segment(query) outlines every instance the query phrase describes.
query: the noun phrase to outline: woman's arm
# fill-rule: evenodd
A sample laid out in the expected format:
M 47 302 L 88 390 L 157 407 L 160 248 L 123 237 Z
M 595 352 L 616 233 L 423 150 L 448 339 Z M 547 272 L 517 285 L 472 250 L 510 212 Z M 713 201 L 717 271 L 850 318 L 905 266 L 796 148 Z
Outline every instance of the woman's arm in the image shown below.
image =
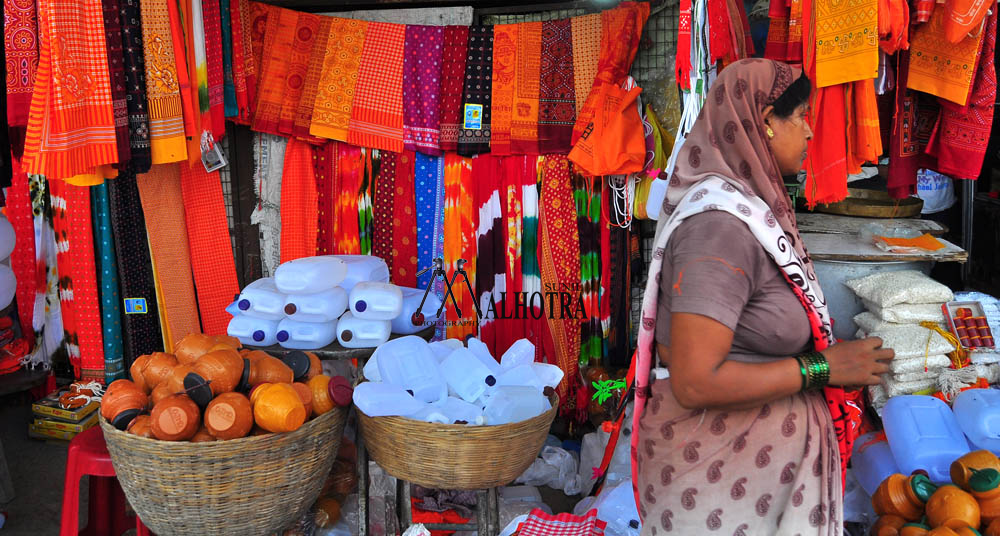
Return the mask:
M 731 350 L 733 331 L 717 321 L 705 316 L 687 313 L 671 314 L 670 347 L 657 343 L 657 351 L 661 361 L 669 367 L 672 392 L 681 406 L 690 409 L 712 408 L 723 409 L 743 409 L 757 406 L 800 392 L 802 385 L 802 377 L 798 361 L 792 357 L 764 363 L 746 363 L 725 359 Z M 885 361 L 893 359 L 893 351 L 881 349 L 881 339 L 872 338 L 836 344 L 823 352 L 830 364 L 830 383 L 834 385 L 856 386 L 879 384 L 881 374 L 889 371 Z

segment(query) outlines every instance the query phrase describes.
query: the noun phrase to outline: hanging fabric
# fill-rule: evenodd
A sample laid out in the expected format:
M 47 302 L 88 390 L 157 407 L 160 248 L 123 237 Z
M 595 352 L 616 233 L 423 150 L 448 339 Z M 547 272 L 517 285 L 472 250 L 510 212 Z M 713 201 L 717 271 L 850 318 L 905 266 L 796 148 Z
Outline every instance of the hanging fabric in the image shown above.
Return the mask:
M 177 63 L 171 38 L 170 21 L 167 7 L 170 0 L 147 0 L 140 3 L 141 11 L 146 82 L 146 91 L 149 107 L 149 128 L 151 164 L 162 164 L 187 160 L 184 118 L 177 69 Z
M 513 108 L 517 83 L 518 49 L 520 24 L 504 24 L 494 26 L 493 69 L 491 108 L 492 106 L 490 150 L 491 154 L 502 156 L 511 154 L 511 134 L 513 115 Z
M 253 100 L 251 91 L 249 86 L 253 68 L 252 49 L 249 25 L 249 0 L 229 0 L 231 13 L 233 85 L 238 113 L 234 120 L 237 124 L 249 125 L 250 104 Z
M 476 177 L 475 206 L 478 210 L 478 222 L 476 236 L 477 250 L 476 293 L 483 316 L 479 323 L 479 338 L 491 351 L 493 355 L 497 355 L 498 308 L 502 307 L 501 296 L 507 287 L 504 274 L 505 264 L 505 248 L 503 234 L 503 212 L 501 198 L 502 178 L 500 174 L 501 160 L 491 155 L 482 155 L 473 159 L 473 176 Z
M 524 314 L 518 312 L 517 304 L 525 302 L 522 268 L 523 209 L 522 186 L 527 177 L 537 177 L 536 158 L 516 156 L 502 159 L 502 180 L 501 199 L 504 217 L 505 265 L 504 269 L 506 294 L 497 304 L 498 309 L 502 309 L 502 317 L 499 323 L 496 339 L 497 355 L 501 355 L 517 340 L 524 337 L 526 320 Z
M 492 138 L 492 107 L 494 51 L 494 27 L 474 25 L 469 27 L 467 48 L 468 52 L 463 90 L 462 105 L 459 115 L 460 126 L 457 152 L 465 157 L 489 152 Z
M 444 183 L 445 192 L 444 205 L 443 246 L 446 274 L 450 282 L 455 276 L 459 258 L 468 261 L 464 266 L 471 284 L 475 285 L 476 262 L 474 240 L 475 231 L 473 213 L 475 209 L 472 200 L 472 160 L 453 153 L 447 153 L 444 157 L 445 162 Z M 464 340 L 469 336 L 477 334 L 476 319 L 475 297 L 468 294 L 463 281 L 459 276 L 452 286 L 452 291 L 461 314 L 452 307 L 446 307 L 446 338 Z
M 516 79 L 511 122 L 511 153 L 516 154 L 538 155 L 539 151 L 538 133 L 542 31 L 542 22 L 521 23 L 518 30 Z
M 363 171 L 361 184 L 357 191 L 358 223 L 360 252 L 363 256 L 371 254 L 372 242 L 374 233 L 373 222 L 373 210 L 374 188 L 375 179 L 379 173 L 381 160 L 380 151 L 366 148 L 362 148 L 363 162 Z
M 300 13 L 293 31 L 294 36 L 290 51 L 290 57 L 280 59 L 287 62 L 287 69 L 284 76 L 281 103 L 278 124 L 278 133 L 287 137 L 294 134 L 296 117 L 302 103 L 306 80 L 314 48 L 320 28 L 320 22 L 323 17 L 307 13 Z
M 879 48 L 886 54 L 894 54 L 900 50 L 909 49 L 909 4 L 904 0 L 879 0 L 878 7 L 878 24 Z
M 286 80 L 293 51 L 293 46 L 296 38 L 295 33 L 299 18 L 299 12 L 271 6 L 267 16 L 262 51 L 258 93 L 256 105 L 251 128 L 257 132 L 279 135 L 281 133 L 279 128 L 286 85 Z
M 678 26 L 678 39 L 675 58 L 675 77 L 681 89 L 685 92 L 691 92 L 691 84 L 693 51 L 692 47 L 695 34 L 693 30 L 694 12 L 692 0 L 680 0 Z M 589 97 L 589 87 L 586 93 Z M 583 106 L 578 106 L 579 111 Z
M 214 130 L 212 118 L 212 97 L 209 86 L 208 47 L 205 28 L 205 4 L 211 4 L 214 0 L 190 0 L 190 5 L 182 3 L 182 8 L 190 8 L 183 12 L 186 36 L 189 46 L 188 50 L 189 74 L 191 78 L 192 100 L 199 115 L 197 139 L 189 141 L 189 160 L 192 164 L 196 164 L 196 159 L 191 158 L 191 148 L 198 145 L 199 151 L 193 151 L 199 154 L 207 149 L 207 144 L 213 143 Z
M 121 6 L 118 0 L 102 0 L 102 10 L 104 26 L 106 53 L 108 64 L 109 80 L 117 150 L 117 166 L 120 170 L 126 167 L 131 157 L 128 110 L 126 98 L 126 86 L 124 62 L 124 52 L 122 44 L 122 29 L 120 19 Z
M 974 37 L 970 36 L 955 44 L 949 43 L 945 37 L 944 25 L 948 15 L 947 10 L 937 10 L 927 24 L 921 25 L 915 30 L 911 41 L 909 71 L 907 80 L 908 88 L 937 96 L 962 106 L 966 106 L 976 70 L 976 60 L 983 36 L 983 31 Z
M 469 42 L 469 26 L 452 25 L 444 27 L 441 81 L 441 90 L 439 119 L 440 129 L 440 147 L 442 151 L 457 151 L 458 147 L 459 133 L 462 128 L 462 104 L 464 84 L 466 75 L 466 59 L 469 54 L 468 48 Z
M 838 84 L 876 78 L 878 74 L 878 0 L 868 0 L 852 3 L 829 0 L 815 0 L 815 85 L 820 88 Z
M 316 255 L 331 255 L 334 250 L 333 219 L 335 212 L 335 202 L 336 196 L 333 188 L 336 176 L 337 152 L 338 142 L 329 142 L 322 145 L 312 147 L 316 180 L 318 211 L 318 226 Z
M 576 99 L 572 27 L 571 19 L 563 19 L 543 22 L 540 79 L 540 101 L 538 135 L 539 141 L 539 153 L 544 154 L 556 152 L 563 153 L 570 151 L 573 125 L 575 121 Z
M 789 32 L 790 5 L 787 0 L 770 0 L 768 13 L 769 25 L 764 55 L 765 58 L 780 61 L 786 61 L 788 56 Z
M 258 226 L 260 239 L 261 260 L 263 277 L 272 277 L 281 260 L 281 221 L 282 173 L 288 140 L 282 137 L 270 134 L 254 133 L 253 143 L 255 163 L 254 168 L 254 186 L 258 199 L 250 218 L 251 224 Z
M 790 10 L 787 55 L 787 61 L 792 62 L 800 62 L 804 60 L 803 49 L 804 51 L 803 33 L 804 29 L 808 29 L 812 26 L 806 23 L 804 19 L 808 12 L 804 7 L 805 0 L 790 0 Z M 815 51 L 810 47 L 810 55 Z
M 120 5 L 121 34 L 124 51 L 123 57 L 126 88 L 130 154 L 130 168 L 133 172 L 145 173 L 151 165 L 149 116 L 147 106 L 147 95 L 143 38 L 139 0 L 121 0 Z
M 735 55 L 730 30 L 731 23 L 726 0 L 707 0 L 710 60 L 713 64 L 721 60 L 732 61 Z
M 581 344 L 579 357 L 581 367 L 596 363 L 602 358 L 602 330 L 600 322 L 600 275 L 601 269 L 600 246 L 600 231 L 599 227 L 601 210 L 600 177 L 590 178 L 572 169 L 572 178 L 579 240 L 581 277 L 581 293 L 586 317 L 581 323 Z
M 415 197 L 418 258 L 418 269 L 422 270 L 432 266 L 437 248 L 438 213 L 441 209 L 444 193 L 439 187 L 438 174 L 438 157 L 431 157 L 419 153 L 415 154 Z M 433 270 L 429 270 L 417 277 L 417 287 L 422 289 L 432 285 L 433 291 L 438 294 L 437 281 L 432 279 Z
M 316 107 L 316 100 L 319 89 L 319 85 L 328 45 L 331 35 L 332 17 L 320 17 L 317 35 L 308 61 L 308 65 L 301 96 L 298 105 L 294 120 L 293 134 L 297 137 L 315 145 L 325 144 L 327 140 L 311 135 L 310 130 L 314 111 Z
M 224 73 L 223 40 L 221 24 L 220 0 L 201 0 L 202 4 L 203 26 L 205 39 L 207 78 L 206 78 L 208 102 L 212 128 L 211 132 L 214 140 L 219 142 L 225 135 L 225 120 Z
M 347 141 L 349 127 L 362 55 L 369 23 L 354 19 L 332 18 L 329 36 L 322 72 L 317 90 L 316 101 L 310 129 L 310 135 L 341 141 Z
M 281 227 L 281 252 L 280 259 L 282 263 L 301 258 L 315 255 L 318 230 L 317 191 L 314 165 L 311 146 L 305 142 L 292 138 L 287 142 L 282 169 L 280 213 Z
M 436 168 L 434 178 L 434 203 L 431 259 L 444 258 L 444 224 L 445 190 L 444 181 L 445 161 L 444 157 L 435 157 L 435 164 Z M 431 282 L 432 288 L 443 303 L 445 298 L 445 285 L 443 279 L 437 278 Z M 438 320 L 435 330 L 434 340 L 442 340 L 446 338 L 445 329 L 446 320 L 444 314 Z
M 36 175 L 28 177 L 32 209 L 34 216 L 34 244 L 36 273 L 38 278 L 36 290 L 32 323 L 36 342 L 35 350 L 27 359 L 32 367 L 38 365 L 48 366 L 54 353 L 61 348 L 65 337 L 60 299 L 57 245 L 53 224 L 53 209 L 47 182 L 43 177 Z
M 945 3 L 945 8 L 948 12 L 944 27 L 945 36 L 950 43 L 957 44 L 970 34 L 981 32 L 985 21 L 991 8 L 995 8 L 997 4 L 988 0 L 952 0 Z
M 931 165 L 933 159 L 925 153 L 938 110 L 936 99 L 915 91 L 908 89 L 910 51 L 902 50 L 897 55 L 897 81 L 889 152 L 889 163 L 887 187 L 890 196 L 896 199 L 903 199 L 917 192 L 917 173 L 919 169 Z
M 40 288 L 44 290 L 45 282 L 45 269 L 38 270 L 35 238 L 36 234 L 28 175 L 19 170 L 12 176 L 12 183 L 6 192 L 4 213 L 13 228 L 16 246 L 10 256 L 9 264 L 16 278 L 16 305 L 22 333 L 29 348 L 35 348 L 36 335 L 34 328 L 36 296 Z M 44 320 L 44 311 L 40 311 L 40 320 Z
M 394 221 L 394 206 L 396 183 L 398 153 L 386 152 L 381 152 L 379 172 L 375 180 L 373 206 L 373 237 L 371 254 L 382 259 L 387 263 L 390 275 L 394 272 L 393 267 L 394 256 L 392 250 L 394 228 L 399 224 Z
M 35 0 L 4 0 L 4 42 L 5 64 L 7 70 L 6 83 L 6 96 L 7 100 L 6 115 L 8 128 L 19 127 L 26 127 L 28 123 L 28 113 L 31 103 L 39 59 L 39 49 L 37 9 Z M 19 157 L 21 151 L 14 151 Z
M 226 119 L 235 118 L 239 116 L 239 109 L 236 97 L 235 80 L 233 65 L 233 29 L 231 0 L 220 0 L 221 29 L 222 49 L 224 114 Z M 239 23 L 237 20 L 237 29 Z
M 397 152 L 403 151 L 403 101 L 402 90 L 405 25 L 374 22 L 368 25 L 355 88 L 347 141 L 355 145 Z
M 571 18 L 572 54 L 573 61 L 575 110 L 581 110 L 585 103 L 596 76 L 601 49 L 601 24 L 602 18 L 600 12 Z M 680 46 L 681 36 L 678 40 L 678 47 Z
M 441 91 L 442 81 L 441 77 L 443 56 L 444 28 L 440 26 L 406 25 L 403 61 L 403 131 L 404 149 L 418 151 L 431 155 L 441 155 L 440 138 Z
M 93 218 L 93 230 L 96 249 L 96 262 L 99 291 L 104 363 L 104 379 L 107 385 L 116 380 L 127 377 L 121 328 L 122 316 L 120 302 L 118 270 L 112 230 L 108 187 L 106 183 L 91 187 L 91 206 Z
M 146 229 L 146 219 L 144 215 L 135 174 L 123 173 L 115 180 L 108 182 L 111 220 L 122 300 L 142 301 L 143 307 L 126 312 L 122 321 L 126 368 L 139 356 L 163 350 L 163 340 L 159 318 L 159 314 Z
M 412 288 L 417 287 L 418 253 L 417 212 L 415 194 L 415 154 L 409 150 L 398 155 L 396 163 L 395 193 L 393 204 L 392 258 L 392 281 L 397 285 Z
M 522 221 L 521 257 L 522 289 L 527 305 L 525 319 L 525 337 L 535 345 L 536 358 L 542 353 L 545 328 L 544 294 L 539 264 L 539 187 L 545 167 L 546 157 L 526 158 L 526 167 L 532 168 L 533 173 L 525 172 L 521 177 L 521 196 L 523 216 Z M 551 291 L 555 289 L 544 289 Z
M 336 200 L 335 215 L 333 220 L 334 232 L 335 254 L 361 254 L 358 212 L 358 193 L 363 181 L 364 165 L 364 156 L 361 148 L 353 145 L 339 144 L 338 149 L 337 172 L 334 193 Z
M 197 91 L 197 76 L 191 22 L 191 5 L 186 1 L 167 1 L 171 39 L 176 60 L 172 65 L 176 70 L 183 115 L 186 153 L 189 164 L 195 165 L 201 152 L 200 142 L 201 136 L 201 119 L 199 99 Z
M 873 80 L 861 80 L 846 85 L 848 96 L 847 118 L 848 122 L 848 172 L 852 174 L 861 172 L 860 166 L 866 162 L 876 164 L 883 153 L 879 117 L 878 103 Z

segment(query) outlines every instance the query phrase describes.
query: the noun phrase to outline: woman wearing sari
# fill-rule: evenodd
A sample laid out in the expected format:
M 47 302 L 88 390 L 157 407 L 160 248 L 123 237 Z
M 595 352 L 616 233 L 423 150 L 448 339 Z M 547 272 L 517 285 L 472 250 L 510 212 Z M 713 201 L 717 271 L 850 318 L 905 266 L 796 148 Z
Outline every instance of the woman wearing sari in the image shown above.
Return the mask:
M 652 264 L 644 298 L 636 374 L 637 399 L 633 448 L 636 491 L 643 520 L 642 534 L 807 535 L 840 536 L 842 529 L 842 452 L 849 452 L 851 433 L 843 388 L 877 384 L 893 354 L 877 338 L 834 344 L 828 312 L 810 260 L 801 241 L 783 179 L 801 169 L 812 133 L 808 123 L 809 81 L 790 65 L 752 58 L 727 66 L 712 86 L 706 104 L 678 156 L 657 230 Z

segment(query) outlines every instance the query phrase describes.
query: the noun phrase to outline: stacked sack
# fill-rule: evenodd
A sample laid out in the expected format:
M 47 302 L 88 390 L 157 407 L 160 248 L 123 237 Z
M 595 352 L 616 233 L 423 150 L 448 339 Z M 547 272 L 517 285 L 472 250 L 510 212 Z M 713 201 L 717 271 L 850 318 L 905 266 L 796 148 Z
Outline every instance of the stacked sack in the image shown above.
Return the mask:
M 391 333 L 412 334 L 437 321 L 435 314 L 441 302 L 435 294 L 428 295 L 421 317 L 414 315 L 424 294 L 422 290 L 398 287 L 389 283 L 389 270 L 383 258 L 367 255 L 329 255 L 301 258 L 283 263 L 276 270 L 273 278 L 262 278 L 248 285 L 227 309 L 233 317 L 228 327 L 228 334 L 239 339 L 244 344 L 255 346 L 269 346 L 277 344 L 290 349 L 320 349 L 336 340 L 348 348 L 374 347 L 388 340 Z
M 882 384 L 871 388 L 872 404 L 879 410 L 890 397 L 928 391 L 953 391 L 955 383 L 972 384 L 982 377 L 995 382 L 997 370 L 985 367 L 951 370 L 956 346 L 937 331 L 924 327 L 921 323 L 932 323 L 947 332 L 942 305 L 955 299 L 951 289 L 918 271 L 883 272 L 845 283 L 862 300 L 866 310 L 853 318 L 859 329 L 857 338 L 872 336 L 882 338 L 884 347 L 895 350 L 895 357 L 890 364 L 890 373 L 883 375 Z

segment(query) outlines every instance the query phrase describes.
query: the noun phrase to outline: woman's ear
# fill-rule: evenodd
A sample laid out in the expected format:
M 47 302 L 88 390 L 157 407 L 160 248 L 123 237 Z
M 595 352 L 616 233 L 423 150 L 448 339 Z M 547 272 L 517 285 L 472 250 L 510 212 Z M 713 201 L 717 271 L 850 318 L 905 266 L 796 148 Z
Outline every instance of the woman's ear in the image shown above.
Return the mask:
M 775 109 L 773 105 L 768 105 L 762 110 L 761 114 L 764 124 L 770 124 L 770 120 L 774 117 L 775 113 Z

